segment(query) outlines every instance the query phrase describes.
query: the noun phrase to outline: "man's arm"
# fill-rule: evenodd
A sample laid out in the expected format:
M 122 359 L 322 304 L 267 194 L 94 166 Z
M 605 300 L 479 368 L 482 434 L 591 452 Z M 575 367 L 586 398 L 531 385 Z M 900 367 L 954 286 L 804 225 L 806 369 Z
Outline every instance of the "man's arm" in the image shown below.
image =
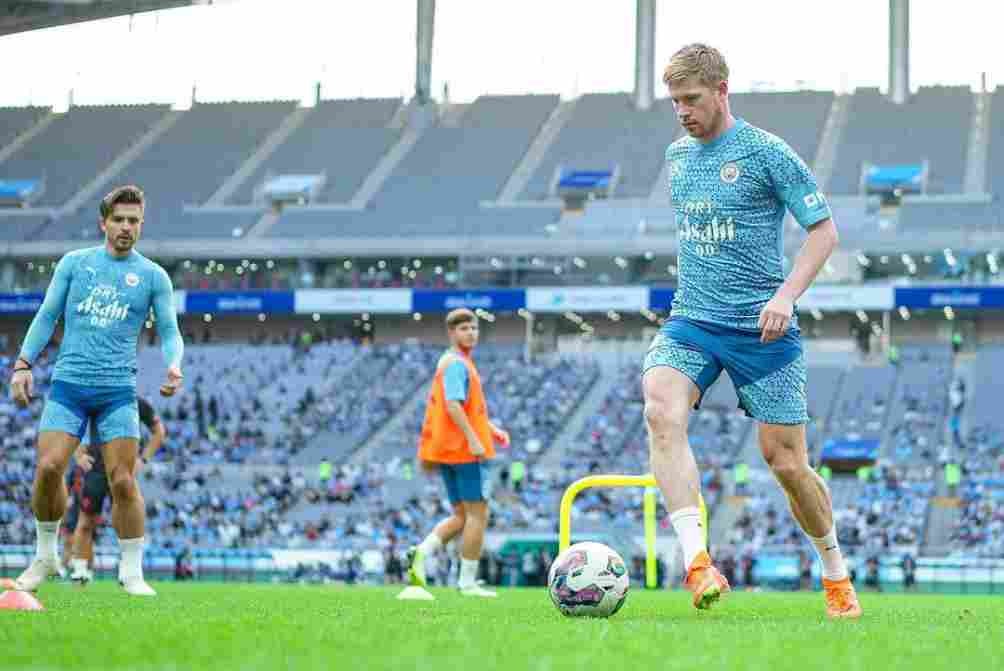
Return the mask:
M 787 332 L 794 309 L 794 304 L 804 293 L 814 281 L 838 243 L 838 233 L 832 218 L 828 218 L 814 225 L 809 231 L 807 238 L 796 257 L 791 271 L 774 296 L 761 311 L 759 325 L 762 330 L 761 342 L 769 342 L 780 338 Z
M 182 379 L 181 366 L 184 350 L 184 344 L 177 322 L 177 315 L 174 303 L 174 293 L 172 283 L 164 270 L 158 267 L 154 289 L 153 302 L 153 308 L 158 334 L 161 340 L 161 348 L 167 369 L 167 383 L 161 386 L 161 395 L 170 396 L 180 387 Z
M 467 440 L 469 448 L 475 456 L 484 456 L 486 452 L 485 448 L 481 443 L 470 422 L 465 412 L 461 402 L 450 399 L 447 403 L 447 411 L 450 417 L 457 426 L 461 429 Z
M 495 440 L 504 447 L 509 447 L 511 440 L 509 433 L 503 429 L 489 422 L 489 426 Z
M 19 407 L 27 407 L 32 400 L 33 392 L 33 375 L 31 371 L 32 364 L 50 340 L 60 317 L 64 311 L 72 277 L 72 257 L 64 256 L 57 265 L 53 278 L 48 287 L 42 304 L 32 321 L 24 340 L 17 359 L 14 363 L 10 385 L 12 398 Z
M 828 218 L 814 225 L 809 231 L 807 238 L 796 257 L 791 271 L 785 281 L 778 290 L 778 294 L 784 296 L 793 302 L 797 301 L 814 281 L 839 242 L 838 232 L 832 218 Z
M 770 147 L 765 155 L 767 167 L 776 197 L 808 233 L 807 239 L 796 257 L 792 270 L 773 297 L 764 307 L 760 315 L 758 325 L 761 330 L 761 342 L 770 342 L 781 338 L 788 330 L 793 314 L 795 301 L 809 288 L 837 244 L 838 237 L 829 206 L 809 168 L 787 144 L 780 142 Z

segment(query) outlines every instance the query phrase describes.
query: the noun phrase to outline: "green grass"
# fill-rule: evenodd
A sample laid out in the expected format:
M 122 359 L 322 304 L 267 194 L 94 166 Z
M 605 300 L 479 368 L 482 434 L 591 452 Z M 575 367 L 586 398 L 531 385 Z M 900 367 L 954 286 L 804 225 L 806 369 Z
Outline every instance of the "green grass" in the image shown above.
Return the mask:
M 566 620 L 552 606 L 543 590 L 505 590 L 497 601 L 467 600 L 449 590 L 436 590 L 436 602 L 396 602 L 394 588 L 371 588 L 159 583 L 157 599 L 131 599 L 108 581 L 82 589 L 60 584 L 47 584 L 38 596 L 48 610 L 42 613 L 0 612 L 1 669 L 103 669 L 325 669 L 462 669 L 466 671 L 582 669 L 609 671 L 638 668 L 702 670 L 765 669 L 769 671 L 828 669 L 843 671 L 887 669 L 977 671 L 999 668 L 1004 650 L 1004 598 L 920 595 L 863 595 L 864 619 L 858 622 L 831 622 L 824 619 L 821 594 L 732 593 L 710 613 L 691 609 L 688 594 L 633 591 L 623 610 L 610 620 Z

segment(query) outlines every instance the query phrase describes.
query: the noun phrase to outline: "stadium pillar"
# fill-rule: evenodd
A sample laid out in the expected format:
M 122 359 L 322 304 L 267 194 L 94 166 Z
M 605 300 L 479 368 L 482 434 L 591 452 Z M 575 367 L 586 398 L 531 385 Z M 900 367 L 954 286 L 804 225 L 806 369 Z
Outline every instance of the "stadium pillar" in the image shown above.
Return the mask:
M 430 99 L 433 37 L 435 10 L 435 0 L 417 0 L 417 33 L 416 84 L 415 97 L 417 102 L 422 105 L 427 104 Z
M 908 100 L 910 92 L 909 79 L 909 0 L 889 0 L 889 95 L 892 101 L 898 104 L 904 103 Z
M 636 108 L 640 110 L 647 110 L 652 106 L 654 95 L 655 23 L 655 0 L 636 0 L 636 40 L 635 83 L 634 100 Z

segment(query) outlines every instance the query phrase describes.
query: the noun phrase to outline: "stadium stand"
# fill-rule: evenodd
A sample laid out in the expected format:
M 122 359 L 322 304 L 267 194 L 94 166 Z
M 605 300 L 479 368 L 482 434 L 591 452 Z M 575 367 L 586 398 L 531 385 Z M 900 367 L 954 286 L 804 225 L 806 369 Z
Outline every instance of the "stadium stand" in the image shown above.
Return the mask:
M 376 197 L 375 206 L 378 211 L 410 212 L 421 211 L 435 212 L 448 208 L 468 211 L 475 208 L 480 200 L 494 199 L 552 109 L 557 103 L 557 96 L 519 96 L 513 97 L 480 98 L 471 105 L 456 128 L 439 126 L 428 129 L 416 145 L 392 174 Z
M 184 213 L 182 207 L 203 204 L 297 105 L 294 101 L 275 101 L 250 103 L 197 103 L 173 126 L 115 178 L 115 183 L 136 183 L 149 190 L 144 235 L 150 239 L 161 239 L 233 237 L 236 228 L 246 231 L 253 217 L 247 213 L 233 214 L 215 210 L 195 213 Z M 100 198 L 105 194 L 100 194 L 74 214 L 58 221 L 41 234 L 45 240 L 88 239 L 94 229 L 94 220 Z
M 730 94 L 730 104 L 733 114 L 770 132 L 780 135 L 808 165 L 812 166 L 817 153 L 822 131 L 834 99 L 833 92 L 804 91 L 799 92 L 745 93 Z
M 0 179 L 45 179 L 45 190 L 34 206 L 60 206 L 88 181 L 94 177 L 121 152 L 135 142 L 169 110 L 167 105 L 138 105 L 134 106 L 84 106 L 72 107 L 0 166 Z
M 461 213 L 427 212 L 420 215 L 402 208 L 388 211 L 339 211 L 305 207 L 291 207 L 285 209 L 278 223 L 267 231 L 266 238 L 319 238 L 342 237 L 357 238 L 390 236 L 403 238 L 476 236 L 544 236 L 548 225 L 557 223 L 560 214 L 559 208 L 493 208 L 481 209 L 471 208 Z
M 932 463 L 943 437 L 948 407 L 948 389 L 952 376 L 951 352 L 948 347 L 903 346 L 901 364 L 889 411 L 889 433 L 884 443 L 884 454 L 899 464 Z
M 35 124 L 45 115 L 49 113 L 50 109 L 36 106 L 26 107 L 0 107 L 0 150 L 20 134 L 31 128 Z
M 43 214 L 24 214 L 20 212 L 15 216 L 6 216 L 0 215 L 0 241 L 11 242 L 34 239 L 39 233 L 50 221 L 50 216 Z
M 547 226 L 557 221 L 558 208 L 502 208 L 478 209 L 479 201 L 494 199 L 557 102 L 557 96 L 531 95 L 527 96 L 483 96 L 467 107 L 455 126 L 438 125 L 429 128 L 388 178 L 366 211 L 342 211 L 305 207 L 289 207 L 284 210 L 279 222 L 265 234 L 269 237 L 453 237 L 488 233 L 496 235 L 543 235 Z
M 990 233 L 1004 232 L 1004 205 L 999 201 L 956 202 L 918 201 L 906 198 L 899 212 L 899 231 L 908 234 L 950 230 L 955 231 L 967 231 Z
M 255 191 L 268 176 L 287 174 L 307 175 L 324 174 L 327 182 L 318 197 L 318 203 L 340 203 L 349 201 L 366 176 L 397 139 L 401 131 L 388 127 L 395 113 L 402 103 L 401 99 L 371 99 L 367 100 L 337 100 L 321 101 L 309 114 L 305 121 L 258 169 L 228 201 L 233 204 L 247 204 L 253 202 Z
M 648 197 L 661 170 L 666 148 L 679 131 L 675 123 L 670 101 L 665 98 L 657 100 L 649 110 L 644 112 L 632 109 L 630 98 L 626 93 L 611 94 L 586 94 L 578 100 L 570 118 L 560 132 L 521 195 L 522 200 L 547 199 L 556 168 L 560 166 L 571 169 L 612 169 L 619 166 L 620 174 L 614 197 Z
M 885 429 L 889 408 L 890 398 L 895 383 L 896 371 L 892 366 L 857 366 L 846 372 L 826 430 L 827 437 L 836 438 L 851 436 L 880 440 Z
M 835 194 L 859 194 L 862 165 L 867 162 L 881 165 L 916 164 L 928 160 L 930 164 L 928 193 L 959 193 L 962 189 L 972 107 L 972 94 L 968 87 L 922 87 L 907 104 L 899 105 L 892 103 L 875 88 L 858 88 L 852 99 L 848 123 L 837 151 L 836 160 L 829 190 Z

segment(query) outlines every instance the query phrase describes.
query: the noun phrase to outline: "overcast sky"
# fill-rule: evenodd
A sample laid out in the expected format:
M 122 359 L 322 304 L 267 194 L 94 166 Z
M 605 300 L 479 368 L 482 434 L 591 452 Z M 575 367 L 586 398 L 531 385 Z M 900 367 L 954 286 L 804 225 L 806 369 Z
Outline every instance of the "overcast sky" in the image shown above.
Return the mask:
M 5 66 L 0 105 L 40 104 L 65 106 L 71 87 L 77 104 L 181 101 L 188 98 L 194 82 L 200 101 L 309 98 L 314 83 L 321 81 L 325 98 L 410 96 L 414 90 L 416 0 L 231 0 L 213 5 L 170 10 L 45 30 L 0 38 L 0 62 Z M 437 0 L 432 87 L 437 99 L 448 80 L 452 100 L 466 102 L 482 94 L 557 93 L 567 97 L 587 92 L 630 91 L 633 86 L 635 0 Z M 774 87 L 849 90 L 857 86 L 884 86 L 887 75 L 888 3 L 884 0 L 762 0 L 755 2 L 657 0 L 656 72 L 676 48 L 690 41 L 706 41 L 722 49 L 731 65 L 733 90 L 748 90 L 769 83 Z M 912 0 L 912 85 L 945 84 L 978 85 L 981 71 L 998 68 L 988 73 L 991 86 L 1004 82 L 1000 28 L 1004 23 L 1004 3 L 993 0 Z

